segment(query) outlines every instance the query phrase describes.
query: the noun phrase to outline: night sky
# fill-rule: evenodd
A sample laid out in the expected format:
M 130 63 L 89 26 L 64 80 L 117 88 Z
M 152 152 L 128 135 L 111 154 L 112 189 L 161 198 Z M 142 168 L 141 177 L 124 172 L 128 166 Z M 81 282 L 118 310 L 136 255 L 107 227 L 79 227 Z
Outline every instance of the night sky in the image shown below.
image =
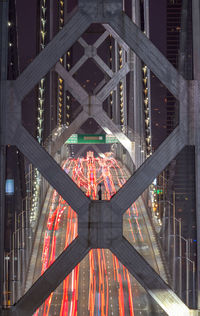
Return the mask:
M 166 135 L 166 102 L 165 104 L 166 96 L 166 89 L 158 79 L 151 73 L 151 99 L 152 113 L 151 111 L 152 119 L 153 145 L 156 149 L 160 143 L 165 139 Z M 150 0 L 150 38 L 156 47 L 166 56 L 166 0 L 159 1 L 155 0 Z

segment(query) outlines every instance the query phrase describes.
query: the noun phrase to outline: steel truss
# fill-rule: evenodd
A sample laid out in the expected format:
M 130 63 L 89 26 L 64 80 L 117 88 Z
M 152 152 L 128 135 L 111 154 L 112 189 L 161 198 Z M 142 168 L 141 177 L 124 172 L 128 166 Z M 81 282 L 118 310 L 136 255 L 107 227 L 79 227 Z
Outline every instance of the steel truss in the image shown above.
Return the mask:
M 106 248 L 110 249 L 163 309 L 169 315 L 177 316 L 178 312 L 182 316 L 191 315 L 191 311 L 178 297 L 167 284 L 123 236 L 122 226 L 123 214 L 179 152 L 188 144 L 196 145 L 195 133 L 188 133 L 194 131 L 196 123 L 194 107 L 198 107 L 194 92 L 199 94 L 199 86 L 197 82 L 187 82 L 122 10 L 122 0 L 79 0 L 79 5 L 77 10 L 62 29 L 41 52 L 16 80 L 6 82 L 6 95 L 2 95 L 2 104 L 6 104 L 6 137 L 5 144 L 15 144 L 19 149 L 68 203 L 78 213 L 78 236 L 24 295 L 17 303 L 8 310 L 2 311 L 3 315 L 32 315 L 36 310 L 92 248 Z M 142 165 L 119 191 L 114 195 L 110 201 L 92 201 L 88 198 L 84 194 L 54 160 L 27 131 L 23 126 L 21 120 L 21 101 L 48 72 L 56 64 L 55 69 L 65 81 L 66 86 L 74 96 L 83 106 L 83 111 L 60 139 L 58 147 L 54 150 L 54 154 L 63 143 L 63 140 L 76 130 L 89 116 L 94 118 L 102 127 L 110 128 L 111 132 L 117 135 L 120 141 L 127 141 L 127 150 L 132 154 L 132 145 L 102 110 L 102 103 L 116 85 L 129 72 L 129 65 L 126 65 L 116 73 L 112 73 L 96 53 L 96 49 L 107 35 L 107 30 L 92 47 L 87 45 L 80 37 L 90 24 L 95 22 L 108 25 L 108 29 L 112 28 L 112 33 L 120 40 L 124 48 L 128 47 L 135 52 L 138 56 L 176 98 L 180 103 L 180 120 L 179 125 L 151 156 Z M 92 57 L 96 62 L 111 79 L 96 95 L 90 97 L 72 77 L 73 67 L 69 73 L 57 62 L 78 39 L 85 50 L 85 56 L 74 66 L 77 70 L 87 58 Z M 88 218 L 93 219 L 88 224 Z

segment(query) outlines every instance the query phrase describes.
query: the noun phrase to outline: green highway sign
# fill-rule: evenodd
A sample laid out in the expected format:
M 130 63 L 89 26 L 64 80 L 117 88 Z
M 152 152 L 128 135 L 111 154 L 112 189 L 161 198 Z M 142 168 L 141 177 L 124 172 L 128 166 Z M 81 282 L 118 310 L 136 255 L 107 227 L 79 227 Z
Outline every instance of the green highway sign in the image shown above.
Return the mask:
M 112 135 L 100 134 L 72 134 L 68 139 L 66 142 L 66 144 L 97 144 L 114 143 L 118 143 L 118 141 L 116 137 Z
M 163 190 L 161 189 L 155 189 L 154 192 L 158 194 L 164 193 L 163 192 Z
M 66 142 L 68 144 L 77 144 L 78 142 L 78 135 L 76 134 L 72 134 L 68 139 Z
M 106 135 L 106 143 L 118 143 L 119 142 L 117 138 L 115 136 L 111 135 Z
M 78 134 L 78 144 L 94 144 L 105 143 L 105 134 L 100 135 L 94 134 Z

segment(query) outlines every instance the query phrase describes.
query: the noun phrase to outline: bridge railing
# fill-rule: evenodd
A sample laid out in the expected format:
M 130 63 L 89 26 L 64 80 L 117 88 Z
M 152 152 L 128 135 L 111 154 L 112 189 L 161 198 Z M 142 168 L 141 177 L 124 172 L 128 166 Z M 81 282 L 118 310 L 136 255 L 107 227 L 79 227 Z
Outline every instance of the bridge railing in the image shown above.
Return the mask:
M 191 240 L 184 238 L 181 233 L 182 229 L 181 219 L 175 218 L 174 211 L 175 205 L 165 198 L 162 205 L 163 213 L 162 220 L 153 209 L 153 206 L 151 202 L 151 193 L 150 187 L 143 195 L 142 197 L 147 206 L 148 214 L 155 232 L 155 236 L 159 250 L 161 253 L 170 285 L 183 301 L 191 308 L 195 308 L 196 304 L 196 278 L 195 263 L 192 259 L 191 252 Z M 125 151 L 122 145 L 120 143 L 112 145 L 112 150 L 115 154 L 117 159 L 119 159 L 128 168 L 131 173 L 135 172 L 135 168 L 129 154 Z M 136 150 L 140 151 L 145 152 L 145 147 L 138 147 Z M 142 163 L 143 156 L 139 163 Z
M 192 239 L 187 239 L 182 236 L 182 227 L 181 218 L 177 219 L 174 214 L 175 205 L 167 200 L 164 205 L 164 211 L 162 223 L 162 227 L 160 231 L 159 236 L 164 254 L 170 271 L 172 281 L 171 285 L 174 290 L 185 303 L 191 308 L 195 308 L 196 304 L 196 264 L 192 258 L 191 247 Z
M 45 200 L 46 194 L 49 188 L 49 183 L 37 171 L 38 179 L 35 176 L 37 170 L 26 160 L 27 172 L 25 177 L 27 194 L 25 199 L 22 202 L 21 209 L 15 217 L 14 222 L 14 230 L 10 238 L 10 251 L 4 253 L 4 308 L 13 305 L 24 293 L 26 284 L 26 280 L 29 270 L 30 259 L 32 254 L 33 247 L 38 224 L 38 220 Z M 60 159 L 64 159 L 66 155 L 66 147 L 60 153 L 56 155 L 55 159 L 60 163 Z M 34 191 L 37 186 L 37 200 L 34 196 Z
M 5 252 L 4 255 L 4 308 L 14 304 L 23 294 L 23 290 L 25 285 L 26 274 L 28 270 L 29 261 L 33 242 L 33 231 L 30 225 L 30 209 L 31 201 L 28 195 L 22 202 L 21 210 L 15 217 L 14 226 L 15 224 L 15 228 L 10 238 L 10 252 Z

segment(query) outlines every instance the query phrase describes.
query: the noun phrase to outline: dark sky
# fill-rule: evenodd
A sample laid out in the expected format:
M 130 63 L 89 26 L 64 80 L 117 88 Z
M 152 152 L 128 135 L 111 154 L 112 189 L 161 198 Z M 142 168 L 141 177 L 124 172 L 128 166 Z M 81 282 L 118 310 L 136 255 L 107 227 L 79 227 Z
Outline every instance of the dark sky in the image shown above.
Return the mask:
M 162 1 L 154 0 L 150 0 L 150 37 L 152 41 L 159 49 L 165 56 L 166 53 L 166 0 L 160 0 Z
M 26 0 L 16 0 L 17 19 L 18 31 L 18 43 L 19 55 L 20 69 L 21 73 L 22 71 L 31 61 L 36 55 L 36 5 L 37 1 L 35 0 L 28 1 Z
M 18 33 L 18 47 L 19 61 L 20 73 L 26 68 L 35 57 L 36 55 L 36 12 L 37 12 L 36 8 L 37 0 L 25 1 L 27 0 L 16 0 L 17 23 Z M 36 111 L 35 101 L 37 97 L 35 89 L 24 98 L 22 105 L 22 120 L 23 124 L 34 137 L 35 133 Z
M 152 121 L 153 143 L 153 147 L 157 148 L 160 143 L 165 139 L 166 135 L 166 102 L 165 104 L 166 96 L 166 89 L 158 79 L 152 74 L 151 79 L 151 103 L 152 109 L 151 113 Z M 166 0 L 160 0 L 162 1 L 154 0 L 150 0 L 150 38 L 156 47 L 166 56 Z

